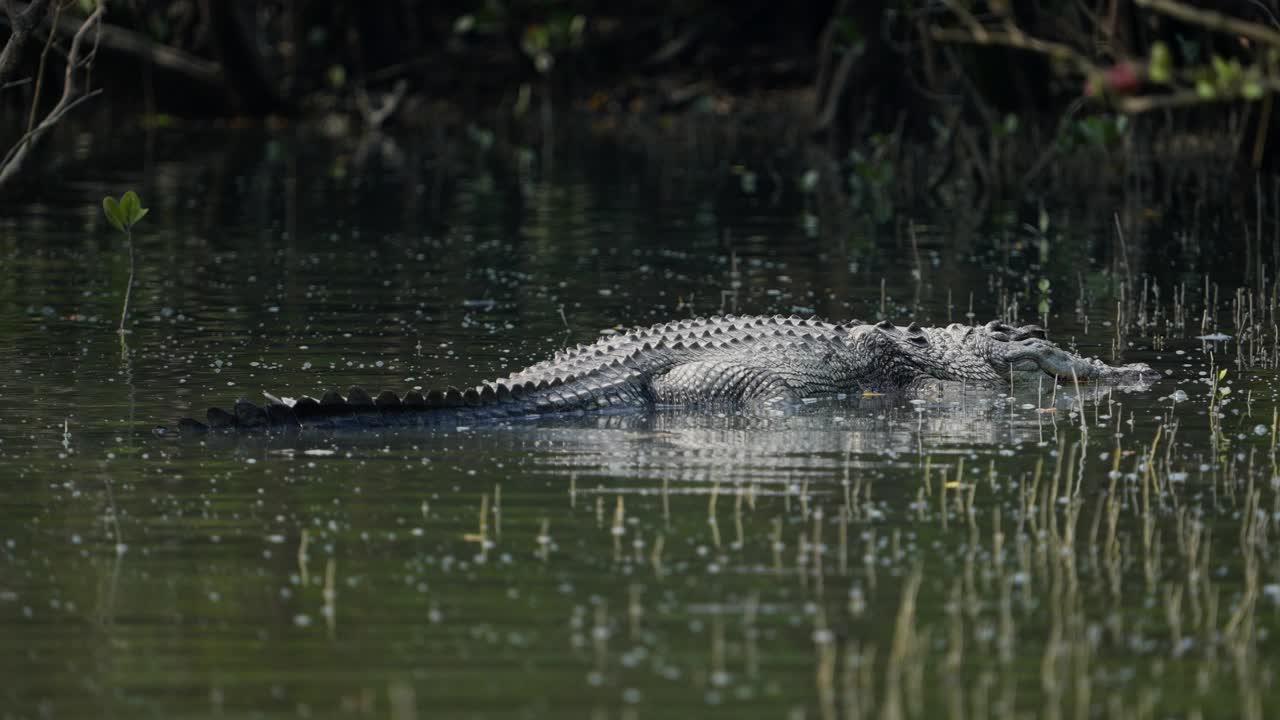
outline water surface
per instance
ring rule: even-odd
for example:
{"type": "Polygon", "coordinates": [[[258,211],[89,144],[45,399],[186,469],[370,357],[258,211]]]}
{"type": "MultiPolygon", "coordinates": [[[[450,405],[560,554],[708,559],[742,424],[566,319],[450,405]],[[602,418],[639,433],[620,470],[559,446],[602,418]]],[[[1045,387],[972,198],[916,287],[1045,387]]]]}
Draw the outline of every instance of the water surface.
{"type": "Polygon", "coordinates": [[[1275,684],[1280,568],[1268,543],[1277,530],[1272,374],[1236,371],[1230,343],[1206,345],[1162,315],[1143,333],[1117,332],[1105,261],[1090,260],[1096,224],[1072,208],[1049,208],[1050,230],[1034,241],[1020,228],[954,235],[945,217],[905,213],[902,222],[818,226],[813,201],[792,186],[770,190],[767,169],[784,162],[749,144],[707,156],[679,146],[655,158],[602,138],[509,154],[418,139],[375,139],[357,147],[240,130],[155,136],[147,165],[91,163],[73,181],[0,209],[0,691],[1,717],[696,717],[1269,716],[1280,711],[1275,684]],[[150,428],[263,389],[289,396],[358,384],[371,390],[478,382],[612,329],[725,311],[948,322],[986,321],[1012,303],[1030,321],[1046,299],[1052,335],[1088,354],[1149,362],[1171,377],[1138,394],[1046,387],[827,400],[776,415],[670,413],[575,417],[418,433],[173,441],[150,428]],[[152,210],[136,234],[137,279],[125,348],[116,334],[129,256],[100,218],[100,195],[135,186],[152,210]],[[1211,363],[1231,368],[1219,425],[1210,423],[1211,363]],[[758,168],[764,186],[749,193],[742,168],[758,168]]]}

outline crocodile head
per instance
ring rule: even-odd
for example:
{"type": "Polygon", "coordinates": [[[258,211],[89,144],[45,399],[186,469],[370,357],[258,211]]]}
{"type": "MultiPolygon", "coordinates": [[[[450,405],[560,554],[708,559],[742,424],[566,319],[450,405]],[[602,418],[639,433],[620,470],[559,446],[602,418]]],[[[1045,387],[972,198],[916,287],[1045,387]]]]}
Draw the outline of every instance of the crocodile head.
{"type": "Polygon", "coordinates": [[[953,324],[944,328],[923,328],[915,324],[903,327],[887,322],[848,328],[847,341],[859,365],[859,374],[868,384],[879,387],[909,387],[923,381],[938,380],[987,385],[998,385],[1010,382],[1035,381],[1047,375],[1065,381],[1093,382],[1122,386],[1148,386],[1162,376],[1143,363],[1115,366],[1067,351],[1048,340],[1042,328],[1032,325],[1017,327],[994,321],[980,327],[953,324]]]}
{"type": "Polygon", "coordinates": [[[1087,358],[1064,349],[1048,340],[1044,329],[1033,325],[1016,327],[994,320],[981,328],[966,328],[963,343],[992,367],[1013,375],[1015,379],[1035,379],[1044,374],[1066,381],[1088,381],[1120,386],[1148,386],[1161,378],[1162,374],[1143,362],[1112,366],[1096,358],[1087,358]]]}

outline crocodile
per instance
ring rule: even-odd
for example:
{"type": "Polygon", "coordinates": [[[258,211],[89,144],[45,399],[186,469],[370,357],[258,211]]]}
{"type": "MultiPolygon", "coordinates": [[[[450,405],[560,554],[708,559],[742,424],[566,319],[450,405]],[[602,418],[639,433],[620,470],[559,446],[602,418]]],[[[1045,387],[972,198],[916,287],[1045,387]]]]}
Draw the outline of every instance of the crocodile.
{"type": "Polygon", "coordinates": [[[495,380],[461,390],[455,387],[403,394],[386,391],[374,396],[355,386],[345,396],[333,390],[318,398],[281,399],[269,394],[263,406],[240,398],[230,411],[211,407],[204,421],[183,417],[178,428],[187,434],[220,431],[294,431],[305,428],[384,428],[404,426],[451,426],[543,415],[669,406],[738,406],[800,402],[805,399],[861,392],[910,392],[939,381],[992,388],[1036,378],[1146,387],[1161,375],[1143,362],[1116,366],[1069,352],[1048,340],[1044,329],[1031,325],[1016,327],[996,320],[983,326],[928,327],[852,321],[838,324],[802,317],[725,315],[669,322],[604,336],[594,343],[558,351],[551,358],[495,380]]]}

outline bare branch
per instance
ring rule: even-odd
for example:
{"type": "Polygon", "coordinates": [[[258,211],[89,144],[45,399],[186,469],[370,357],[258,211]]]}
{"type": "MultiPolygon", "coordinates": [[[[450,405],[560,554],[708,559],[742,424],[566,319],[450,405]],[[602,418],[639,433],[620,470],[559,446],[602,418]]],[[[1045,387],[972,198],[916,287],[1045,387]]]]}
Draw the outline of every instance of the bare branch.
{"type": "MultiPolygon", "coordinates": [[[[222,88],[224,81],[221,68],[218,64],[177,48],[159,43],[140,33],[118,26],[100,23],[96,29],[95,48],[99,45],[104,49],[144,59],[158,66],[210,87],[222,88]]],[[[54,29],[60,36],[73,37],[82,24],[79,19],[65,15],[56,24],[54,29]]],[[[28,10],[37,3],[33,2],[27,6],[28,10]]],[[[14,0],[4,0],[13,4],[14,0]]]]}
{"type": "Polygon", "coordinates": [[[35,79],[31,77],[27,77],[16,80],[10,81],[0,84],[0,91],[6,90],[10,88],[16,87],[32,83],[35,79]]]}
{"type": "Polygon", "coordinates": [[[44,19],[47,13],[50,0],[34,0],[23,11],[19,12],[13,0],[5,0],[4,8],[8,16],[11,28],[11,34],[0,54],[0,85],[4,84],[16,67],[23,48],[30,34],[44,19]]]}
{"type": "Polygon", "coordinates": [[[104,13],[104,5],[99,3],[96,9],[83,22],[73,38],[68,54],[62,96],[52,110],[43,118],[39,124],[21,138],[0,163],[0,186],[4,185],[16,175],[26,157],[45,134],[51,129],[71,110],[83,102],[95,96],[97,92],[81,95],[77,89],[76,74],[81,64],[80,49],[85,35],[100,22],[104,13]]]}
{"type": "MultiPolygon", "coordinates": [[[[48,32],[45,44],[41,53],[36,76],[36,82],[32,98],[26,129],[28,133],[34,128],[36,115],[38,110],[48,53],[55,36],[55,32],[48,32]]],[[[63,7],[63,3],[56,3],[54,11],[52,24],[55,28],[61,15],[63,7]]]]}
{"type": "Polygon", "coordinates": [[[392,91],[381,98],[376,108],[363,85],[356,87],[356,97],[357,107],[368,130],[378,130],[391,115],[395,113],[403,99],[409,85],[404,79],[400,79],[394,86],[392,91]]]}
{"type": "MultiPolygon", "coordinates": [[[[102,93],[102,89],[97,89],[86,93],[60,109],[56,109],[45,118],[50,127],[61,119],[76,107],[102,93]]],[[[0,173],[4,170],[23,147],[29,141],[38,133],[43,133],[41,126],[37,126],[23,135],[19,140],[5,155],[0,161],[0,173]]]]}
{"type": "MultiPolygon", "coordinates": [[[[1205,105],[1216,102],[1237,102],[1242,101],[1255,102],[1263,99],[1247,97],[1240,93],[1223,93],[1206,98],[1194,90],[1181,90],[1165,94],[1138,95],[1118,98],[1114,101],[1117,108],[1127,114],[1138,114],[1157,110],[1205,105]]],[[[1273,80],[1263,82],[1262,87],[1271,93],[1280,92],[1280,81],[1273,80]]]]}
{"type": "Polygon", "coordinates": [[[1174,0],[1134,0],[1138,6],[1151,9],[1189,23],[1195,24],[1210,30],[1241,36],[1263,44],[1280,47],[1280,33],[1263,25],[1247,21],[1211,10],[1205,10],[1189,6],[1174,0]]]}
{"type": "Polygon", "coordinates": [[[981,37],[966,31],[933,27],[930,32],[932,38],[941,42],[964,43],[992,46],[1001,46],[1032,51],[1065,61],[1074,65],[1084,74],[1091,75],[1101,71],[1100,67],[1070,46],[1060,43],[1038,39],[1027,35],[1020,31],[1015,33],[983,31],[981,37]]]}

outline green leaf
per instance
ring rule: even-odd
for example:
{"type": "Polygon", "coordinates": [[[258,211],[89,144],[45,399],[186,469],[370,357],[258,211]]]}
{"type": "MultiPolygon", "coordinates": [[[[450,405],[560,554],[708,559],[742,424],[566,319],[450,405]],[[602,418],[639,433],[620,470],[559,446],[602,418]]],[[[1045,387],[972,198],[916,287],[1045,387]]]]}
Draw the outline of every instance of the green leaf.
{"type": "Polygon", "coordinates": [[[142,208],[138,195],[133,191],[128,191],[122,198],[122,208],[127,210],[127,223],[130,227],[135,224],[145,216],[148,211],[146,208],[142,208]]]}
{"type": "Polygon", "coordinates": [[[127,191],[121,197],[119,203],[123,219],[126,225],[131,224],[133,215],[140,209],[140,201],[137,195],[134,191],[127,191]]]}
{"type": "Polygon", "coordinates": [[[104,213],[109,222],[120,232],[125,232],[125,225],[120,206],[116,199],[110,196],[106,196],[103,200],[104,213]]]}
{"type": "Polygon", "coordinates": [[[1219,371],[1218,376],[1218,380],[1220,381],[1225,378],[1225,377],[1227,373],[1227,369],[1224,368],[1219,371]]]}
{"type": "Polygon", "coordinates": [[[1220,78],[1226,74],[1228,70],[1228,65],[1225,59],[1216,54],[1211,56],[1211,66],[1215,75],[1220,78]]]}
{"type": "Polygon", "coordinates": [[[150,211],[146,208],[142,208],[139,198],[135,191],[128,191],[118,200],[110,196],[104,197],[103,202],[104,213],[108,220],[118,231],[126,233],[150,211]]]}
{"type": "Polygon", "coordinates": [[[1157,42],[1152,45],[1148,73],[1149,78],[1155,83],[1166,84],[1172,79],[1172,62],[1171,53],[1168,46],[1162,42],[1157,42]]]}

